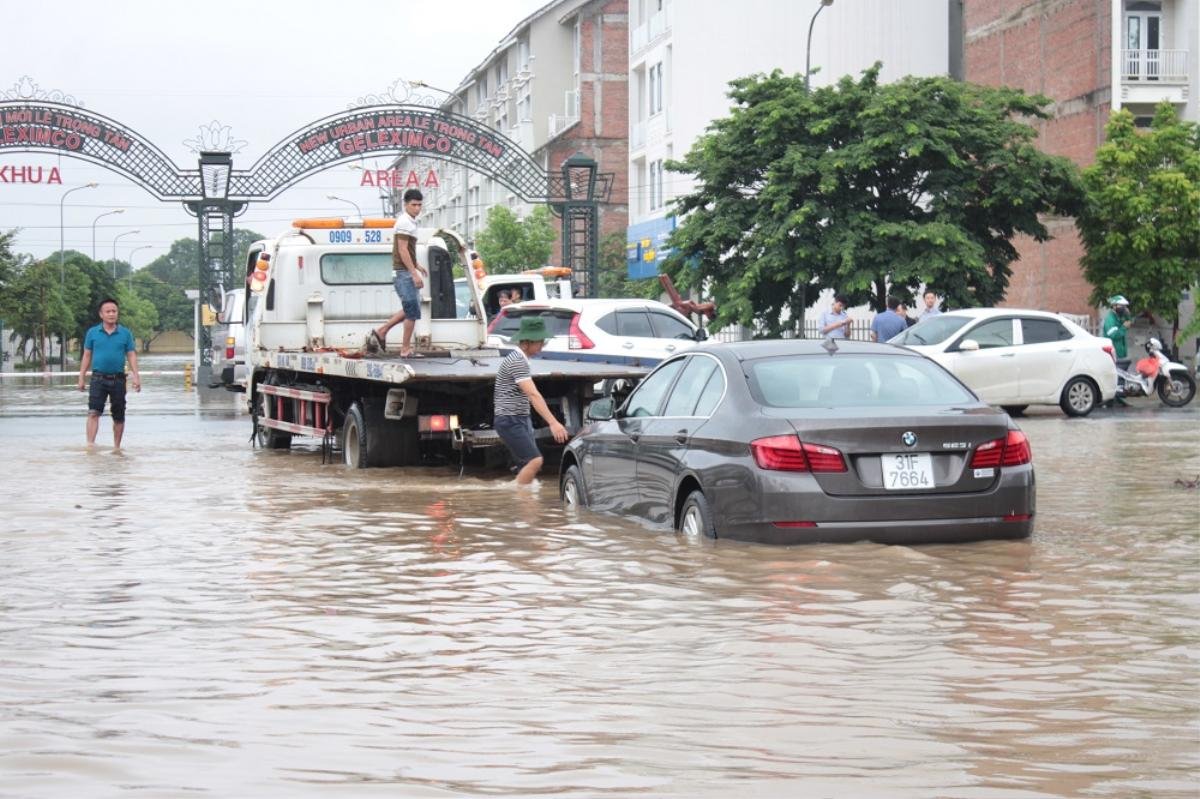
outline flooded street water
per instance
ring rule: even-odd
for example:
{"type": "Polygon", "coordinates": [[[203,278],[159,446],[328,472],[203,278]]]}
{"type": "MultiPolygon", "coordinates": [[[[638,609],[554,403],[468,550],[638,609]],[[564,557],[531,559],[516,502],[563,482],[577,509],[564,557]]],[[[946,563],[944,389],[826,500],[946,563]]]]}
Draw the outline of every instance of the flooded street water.
{"type": "MultiPolygon", "coordinates": [[[[718,541],[701,545],[606,515],[564,516],[552,475],[524,500],[504,474],[441,468],[354,471],[322,463],[314,448],[266,452],[249,447],[250,422],[233,394],[202,402],[175,376],[160,376],[131,398],[124,453],[83,447],[86,398],[68,381],[0,379],[0,436],[6,455],[0,552],[0,797],[658,796],[665,797],[1195,797],[1200,789],[1200,672],[1197,525],[1200,491],[1173,484],[1200,475],[1200,413],[1150,404],[1073,421],[1047,409],[1020,421],[1032,442],[1038,481],[1038,527],[1029,541],[936,546],[820,545],[783,548],[718,541]]],[[[181,363],[149,360],[144,369],[179,369],[181,363]]],[[[110,419],[104,417],[99,441],[111,441],[110,419]]]]}

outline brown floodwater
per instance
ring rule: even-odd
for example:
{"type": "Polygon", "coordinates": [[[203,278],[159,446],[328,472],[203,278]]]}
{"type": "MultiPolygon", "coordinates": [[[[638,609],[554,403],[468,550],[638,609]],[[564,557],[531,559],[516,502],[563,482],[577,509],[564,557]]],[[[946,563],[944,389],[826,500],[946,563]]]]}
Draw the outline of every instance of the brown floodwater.
{"type": "Polygon", "coordinates": [[[324,464],[311,446],[284,452],[254,450],[238,396],[185,393],[179,376],[160,376],[131,400],[124,452],[83,447],[84,399],[69,381],[0,379],[0,440],[8,457],[0,492],[0,797],[652,796],[657,797],[1195,797],[1200,790],[1199,492],[1173,483],[1200,475],[1200,413],[1150,404],[1073,421],[1047,409],[1020,421],[1032,442],[1038,481],[1037,530],[1029,541],[910,547],[867,544],[770,547],[719,541],[700,544],[612,516],[563,514],[552,475],[532,494],[517,493],[505,473],[439,467],[360,471],[324,464]]]}

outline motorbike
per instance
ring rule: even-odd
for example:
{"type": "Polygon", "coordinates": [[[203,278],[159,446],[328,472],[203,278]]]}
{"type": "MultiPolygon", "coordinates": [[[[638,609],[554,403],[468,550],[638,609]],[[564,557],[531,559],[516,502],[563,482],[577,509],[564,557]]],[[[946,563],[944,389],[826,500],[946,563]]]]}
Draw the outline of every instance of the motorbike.
{"type": "Polygon", "coordinates": [[[1184,365],[1169,360],[1162,350],[1162,343],[1156,338],[1150,338],[1145,345],[1148,357],[1138,360],[1132,370],[1117,368],[1118,381],[1117,396],[1123,398],[1129,397],[1150,396],[1156,392],[1164,404],[1171,407],[1181,407],[1187,405],[1193,398],[1196,392],[1196,382],[1184,365]]]}

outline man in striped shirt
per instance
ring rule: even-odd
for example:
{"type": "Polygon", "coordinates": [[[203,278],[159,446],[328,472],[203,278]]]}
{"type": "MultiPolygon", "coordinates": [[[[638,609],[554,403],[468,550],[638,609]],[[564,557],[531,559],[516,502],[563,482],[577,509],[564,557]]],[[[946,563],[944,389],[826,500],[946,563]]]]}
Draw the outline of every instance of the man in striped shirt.
{"type": "Polygon", "coordinates": [[[535,441],[531,418],[531,407],[545,420],[556,442],[565,443],[568,438],[567,430],[553,415],[534,383],[528,360],[540,353],[550,335],[542,318],[534,316],[523,316],[514,339],[518,347],[502,361],[496,376],[494,396],[494,428],[512,455],[519,469],[516,479],[518,486],[531,484],[543,464],[543,458],[535,441]]]}

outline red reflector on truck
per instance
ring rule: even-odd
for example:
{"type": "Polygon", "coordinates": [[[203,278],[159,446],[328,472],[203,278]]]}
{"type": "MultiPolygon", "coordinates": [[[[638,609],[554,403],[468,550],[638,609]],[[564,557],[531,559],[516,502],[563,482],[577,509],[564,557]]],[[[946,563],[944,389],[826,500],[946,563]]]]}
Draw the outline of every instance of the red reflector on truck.
{"type": "Polygon", "coordinates": [[[1010,514],[1003,517],[1003,522],[1024,522],[1032,519],[1032,514],[1010,514]]]}
{"type": "Polygon", "coordinates": [[[773,526],[780,528],[814,528],[817,526],[815,522],[809,521],[778,521],[773,522],[773,526]]]}

